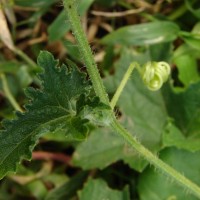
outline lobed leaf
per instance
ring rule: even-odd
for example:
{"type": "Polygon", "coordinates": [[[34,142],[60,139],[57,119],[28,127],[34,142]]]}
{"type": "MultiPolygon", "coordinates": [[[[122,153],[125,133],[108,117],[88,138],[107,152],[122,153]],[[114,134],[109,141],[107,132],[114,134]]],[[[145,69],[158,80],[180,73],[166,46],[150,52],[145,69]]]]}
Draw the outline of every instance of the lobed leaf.
{"type": "MultiPolygon", "coordinates": [[[[31,153],[40,136],[46,133],[60,130],[73,139],[84,139],[89,131],[86,124],[89,120],[83,116],[81,109],[84,109],[84,105],[80,105],[78,100],[82,94],[88,95],[90,87],[89,83],[85,79],[85,75],[79,72],[73,63],[68,61],[69,70],[65,65],[58,67],[58,61],[54,59],[50,53],[44,51],[40,53],[38,60],[38,65],[42,67],[45,72],[39,75],[42,82],[42,86],[41,90],[30,88],[26,90],[26,94],[29,98],[31,100],[29,104],[25,106],[26,110],[24,113],[16,113],[17,118],[11,121],[7,120],[3,122],[4,130],[1,131],[0,136],[0,179],[10,171],[16,171],[17,164],[23,159],[31,160],[31,153]]],[[[98,104],[93,105],[94,110],[95,110],[95,106],[102,105],[98,100],[98,104]]],[[[90,100],[90,105],[93,100],[90,100]]],[[[84,102],[87,104],[88,100],[84,102]]],[[[96,115],[95,112],[92,114],[96,115]]]]}

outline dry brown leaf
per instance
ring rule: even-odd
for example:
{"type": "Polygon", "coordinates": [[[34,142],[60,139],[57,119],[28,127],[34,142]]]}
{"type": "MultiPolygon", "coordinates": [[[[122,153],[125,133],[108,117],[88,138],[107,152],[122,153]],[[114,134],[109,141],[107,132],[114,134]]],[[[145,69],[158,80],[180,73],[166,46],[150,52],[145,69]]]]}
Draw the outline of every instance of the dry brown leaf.
{"type": "Polygon", "coordinates": [[[0,37],[3,43],[10,49],[14,51],[15,49],[13,41],[9,30],[7,22],[5,16],[2,9],[1,11],[0,9],[0,37]]]}

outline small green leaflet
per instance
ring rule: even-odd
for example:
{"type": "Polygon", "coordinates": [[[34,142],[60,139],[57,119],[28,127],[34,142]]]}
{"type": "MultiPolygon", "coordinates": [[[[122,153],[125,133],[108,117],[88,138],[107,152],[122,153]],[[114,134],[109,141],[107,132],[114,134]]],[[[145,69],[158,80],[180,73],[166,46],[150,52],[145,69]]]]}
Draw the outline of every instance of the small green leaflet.
{"type": "Polygon", "coordinates": [[[98,122],[98,117],[102,117],[100,110],[104,111],[109,109],[109,107],[101,103],[97,98],[89,99],[89,95],[91,88],[90,84],[85,78],[85,74],[81,73],[71,61],[68,61],[68,68],[64,65],[59,67],[57,62],[49,52],[42,51],[38,58],[38,65],[43,68],[44,72],[45,73],[38,75],[42,82],[41,90],[30,88],[26,90],[27,97],[31,100],[29,104],[25,105],[26,111],[23,113],[16,112],[17,118],[11,121],[7,120],[3,121],[3,125],[5,129],[1,131],[0,136],[0,179],[4,177],[9,172],[15,172],[18,164],[23,159],[30,160],[32,151],[38,140],[42,135],[48,132],[54,132],[58,130],[61,130],[65,132],[67,137],[71,139],[84,139],[87,135],[89,131],[87,125],[89,119],[83,115],[85,107],[89,110],[93,111],[94,117],[98,122]],[[80,99],[85,98],[84,103],[80,103],[80,99]],[[87,108],[91,106],[91,109],[87,108]]]}

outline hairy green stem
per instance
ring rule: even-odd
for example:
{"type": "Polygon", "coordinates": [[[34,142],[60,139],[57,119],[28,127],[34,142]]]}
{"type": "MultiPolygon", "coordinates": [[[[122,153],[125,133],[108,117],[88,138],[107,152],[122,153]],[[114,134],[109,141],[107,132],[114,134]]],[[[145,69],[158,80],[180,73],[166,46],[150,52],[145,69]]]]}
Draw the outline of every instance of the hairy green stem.
{"type": "Polygon", "coordinates": [[[200,187],[195,184],[167,164],[165,163],[147,149],[136,140],[133,135],[132,135],[120,124],[115,120],[114,120],[111,125],[114,131],[117,131],[121,136],[125,138],[125,139],[136,151],[153,165],[162,172],[177,182],[185,188],[189,190],[191,193],[200,198],[200,187]]]}
{"type": "Polygon", "coordinates": [[[91,49],[89,45],[85,34],[81,25],[79,16],[76,9],[75,9],[77,4],[75,0],[63,0],[64,6],[66,11],[68,15],[68,18],[70,22],[73,33],[74,34],[78,44],[80,50],[83,57],[83,60],[86,66],[87,70],[92,82],[96,94],[101,100],[103,102],[107,104],[109,104],[109,100],[102,81],[98,71],[98,69],[93,56],[91,49]]]}
{"type": "Polygon", "coordinates": [[[111,108],[114,109],[115,106],[125,86],[132,72],[135,68],[135,67],[139,68],[138,63],[134,62],[132,63],[131,63],[123,77],[121,82],[116,91],[110,103],[111,108]]]}
{"type": "Polygon", "coordinates": [[[13,96],[9,88],[6,77],[4,74],[2,74],[0,75],[2,82],[3,90],[5,94],[5,95],[8,99],[11,104],[15,110],[22,112],[23,112],[23,111],[20,106],[19,106],[17,102],[13,96]]]}
{"type": "MultiPolygon", "coordinates": [[[[75,0],[63,0],[64,6],[71,24],[72,30],[75,36],[85,63],[87,70],[92,82],[95,92],[102,102],[109,104],[109,100],[99,73],[93,57],[92,52],[89,45],[85,34],[84,34],[76,8],[77,4],[76,4],[75,0]]],[[[114,115],[112,115],[112,121],[111,125],[114,131],[126,139],[127,142],[142,156],[162,172],[163,172],[169,176],[178,183],[180,183],[183,187],[187,189],[196,196],[200,198],[200,188],[195,184],[186,178],[174,169],[165,163],[154,155],[134,138],[129,132],[116,121],[114,115]]]]}

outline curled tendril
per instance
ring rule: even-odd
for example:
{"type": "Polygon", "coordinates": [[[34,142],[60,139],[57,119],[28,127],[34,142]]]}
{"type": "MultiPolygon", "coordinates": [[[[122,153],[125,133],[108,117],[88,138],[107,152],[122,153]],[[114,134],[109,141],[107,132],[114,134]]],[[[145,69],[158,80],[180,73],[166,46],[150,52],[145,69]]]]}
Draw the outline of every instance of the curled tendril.
{"type": "Polygon", "coordinates": [[[141,72],[142,78],[144,83],[150,90],[155,91],[161,88],[164,82],[166,82],[169,76],[171,70],[170,69],[170,65],[165,62],[149,62],[145,64],[141,72]]]}

